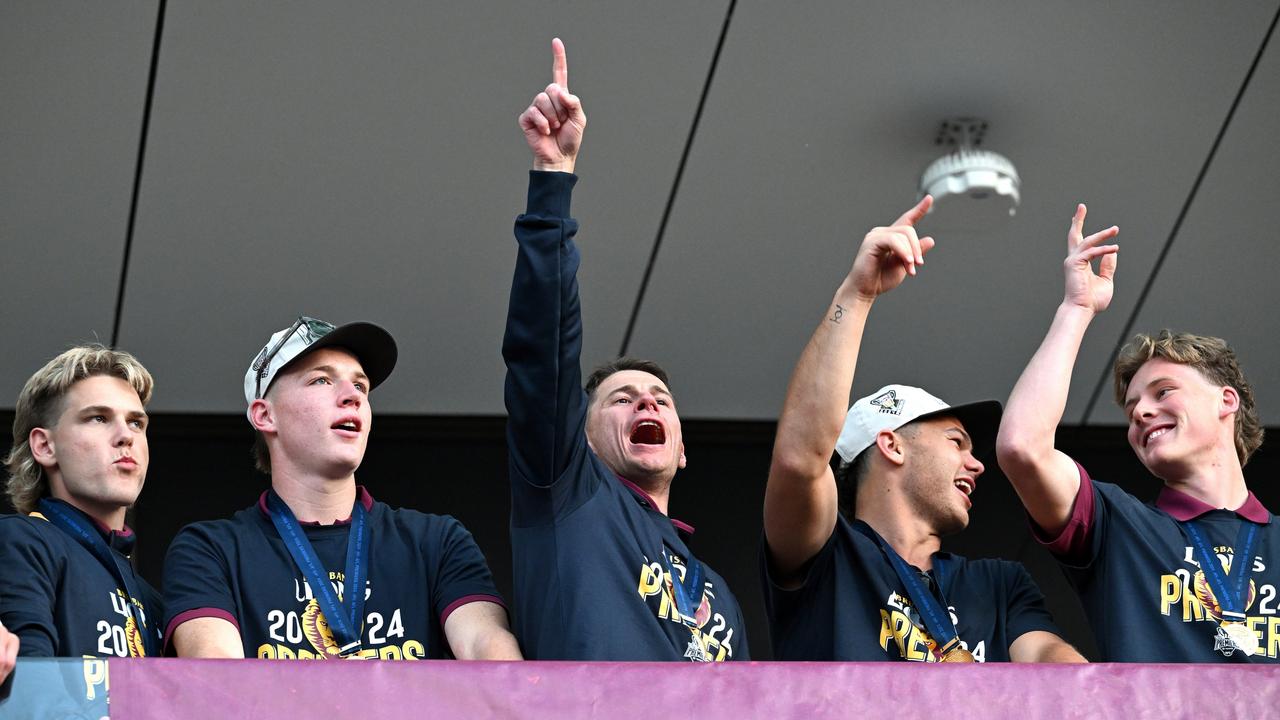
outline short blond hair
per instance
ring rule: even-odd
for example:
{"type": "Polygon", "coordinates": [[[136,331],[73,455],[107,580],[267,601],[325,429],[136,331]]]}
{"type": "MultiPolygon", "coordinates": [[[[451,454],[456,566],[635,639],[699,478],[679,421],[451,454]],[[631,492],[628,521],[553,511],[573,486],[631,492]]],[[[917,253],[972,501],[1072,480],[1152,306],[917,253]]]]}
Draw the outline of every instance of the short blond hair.
{"type": "Polygon", "coordinates": [[[34,428],[54,426],[63,410],[63,399],[75,383],[93,376],[110,376],[122,379],[135,390],[144,406],[150,401],[153,388],[153,378],[147,369],[130,353],[111,349],[99,344],[88,344],[73,347],[55,357],[29,378],[18,397],[15,409],[12,449],[4,460],[8,475],[6,493],[14,508],[22,514],[33,512],[40,498],[48,494],[48,489],[42,466],[36,462],[29,443],[29,435],[34,428]]]}
{"type": "Polygon", "coordinates": [[[1212,384],[1234,387],[1240,398],[1240,406],[1235,418],[1234,443],[1242,468],[1262,443],[1264,431],[1258,415],[1252,390],[1238,363],[1234,351],[1220,338],[1173,331],[1164,329],[1154,336],[1139,333],[1127,343],[1118,355],[1114,368],[1115,401],[1123,407],[1130,382],[1142,365],[1155,357],[1195,368],[1212,384]]]}

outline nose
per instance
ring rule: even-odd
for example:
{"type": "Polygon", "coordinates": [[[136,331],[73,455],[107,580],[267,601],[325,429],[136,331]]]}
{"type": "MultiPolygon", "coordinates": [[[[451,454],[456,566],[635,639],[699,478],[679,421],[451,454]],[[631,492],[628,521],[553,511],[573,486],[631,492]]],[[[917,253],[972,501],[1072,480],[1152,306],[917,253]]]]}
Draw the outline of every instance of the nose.
{"type": "Polygon", "coordinates": [[[128,447],[132,446],[134,439],[134,433],[127,419],[122,419],[115,425],[117,434],[114,444],[115,447],[128,447]]]}
{"type": "Polygon", "coordinates": [[[340,405],[345,406],[354,406],[358,407],[362,401],[363,397],[362,393],[357,389],[353,381],[347,380],[343,380],[339,386],[340,391],[339,398],[340,405]]]}
{"type": "Polygon", "coordinates": [[[657,412],[659,407],[655,396],[649,392],[644,392],[637,398],[636,407],[637,412],[644,410],[645,411],[657,412]]]}
{"type": "Polygon", "coordinates": [[[975,474],[975,477],[979,476],[984,472],[985,467],[981,461],[979,461],[977,457],[971,453],[968,453],[966,461],[965,468],[971,471],[975,474]]]}
{"type": "Polygon", "coordinates": [[[1140,398],[1134,405],[1130,412],[1130,420],[1133,422],[1138,422],[1145,418],[1149,418],[1155,416],[1155,409],[1152,403],[1148,402],[1143,398],[1140,398]]]}

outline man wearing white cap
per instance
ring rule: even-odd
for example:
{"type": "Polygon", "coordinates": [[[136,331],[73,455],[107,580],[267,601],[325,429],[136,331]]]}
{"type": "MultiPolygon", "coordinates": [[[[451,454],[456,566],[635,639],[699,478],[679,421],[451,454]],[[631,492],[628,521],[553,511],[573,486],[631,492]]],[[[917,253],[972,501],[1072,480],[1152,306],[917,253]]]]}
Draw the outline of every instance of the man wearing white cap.
{"type": "Polygon", "coordinates": [[[274,334],[247,369],[244,386],[248,419],[259,435],[255,451],[258,467],[271,477],[271,488],[252,506],[227,519],[190,524],[175,538],[166,557],[164,587],[169,603],[165,622],[167,642],[180,656],[285,659],[520,659],[520,654],[484,558],[468,532],[454,518],[392,508],[375,500],[353,477],[364,455],[372,421],[369,393],[390,375],[397,359],[396,343],[384,329],[366,322],[338,326],[302,316],[288,328],[274,334]]]}
{"type": "Polygon", "coordinates": [[[953,407],[918,388],[893,384],[857,401],[845,412],[866,319],[876,298],[916,273],[934,240],[918,237],[914,227],[933,202],[928,195],[890,227],[875,228],[866,235],[849,272],[796,366],[779,423],[765,499],[765,542],[762,565],[775,658],[786,660],[965,662],[1012,661],[1083,662],[1083,658],[1059,636],[1038,589],[1020,564],[998,560],[972,560],[940,551],[941,538],[966,528],[972,493],[984,468],[976,456],[991,447],[999,420],[1000,404],[989,400],[953,407]],[[830,465],[833,449],[839,454],[845,514],[841,514],[837,478],[830,465]]]}

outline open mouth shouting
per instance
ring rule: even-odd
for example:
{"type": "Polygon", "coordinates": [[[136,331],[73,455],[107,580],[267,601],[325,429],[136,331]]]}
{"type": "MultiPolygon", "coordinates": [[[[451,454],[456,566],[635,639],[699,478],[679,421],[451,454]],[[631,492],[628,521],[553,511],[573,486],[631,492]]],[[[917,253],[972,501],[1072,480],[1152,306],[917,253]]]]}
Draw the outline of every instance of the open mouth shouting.
{"type": "Polygon", "coordinates": [[[976,482],[973,478],[963,477],[954,479],[953,483],[957,490],[963,494],[970,506],[972,505],[972,501],[969,499],[976,488],[976,482]]]}
{"type": "Polygon", "coordinates": [[[640,445],[664,445],[666,440],[666,429],[659,421],[646,418],[638,421],[632,425],[628,440],[633,444],[640,445]]]}

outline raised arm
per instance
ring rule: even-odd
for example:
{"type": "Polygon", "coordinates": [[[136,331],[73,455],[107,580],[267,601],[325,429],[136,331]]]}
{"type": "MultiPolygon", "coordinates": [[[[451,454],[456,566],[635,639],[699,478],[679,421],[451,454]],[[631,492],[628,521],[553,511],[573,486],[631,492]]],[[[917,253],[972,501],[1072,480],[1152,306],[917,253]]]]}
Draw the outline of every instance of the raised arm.
{"type": "Polygon", "coordinates": [[[1014,387],[1004,411],[997,442],[997,459],[1035,523],[1051,536],[1060,533],[1069,521],[1081,476],[1070,458],[1054,448],[1055,432],[1064,412],[1073,369],[1084,334],[1095,315],[1105,310],[1112,299],[1118,245],[1102,243],[1115,237],[1119,229],[1114,226],[1086,237],[1081,235],[1087,211],[1082,203],[1073,217],[1068,235],[1068,253],[1064,262],[1065,292],[1047,335],[1014,387]],[[1092,262],[1100,257],[1099,270],[1094,272],[1092,262]]]}
{"type": "Polygon", "coordinates": [[[551,486],[564,470],[575,447],[586,442],[582,430],[586,405],[580,382],[581,319],[576,274],[580,258],[573,240],[578,224],[569,216],[570,196],[577,177],[572,175],[586,122],[580,99],[568,93],[567,61],[563,42],[553,39],[553,82],[519,115],[519,125],[533,156],[526,212],[517,218],[515,232],[519,247],[502,353],[508,369],[505,396],[509,416],[508,441],[514,474],[537,486],[551,486]]]}
{"type": "Polygon", "coordinates": [[[900,284],[908,274],[913,275],[934,243],[931,237],[918,238],[914,226],[929,209],[933,199],[928,195],[890,226],[873,228],[863,240],[851,268],[803,352],[792,377],[779,421],[765,498],[764,527],[775,581],[785,586],[797,585],[802,568],[824,545],[835,526],[838,505],[835,480],[829,463],[843,424],[866,319],[876,297],[900,284]]]}

